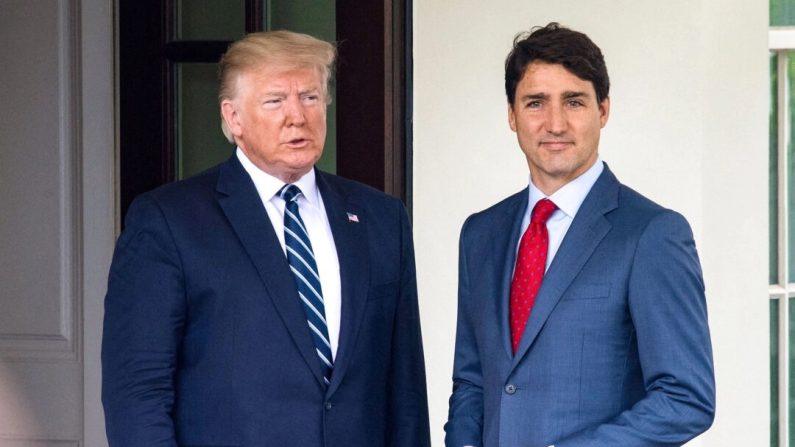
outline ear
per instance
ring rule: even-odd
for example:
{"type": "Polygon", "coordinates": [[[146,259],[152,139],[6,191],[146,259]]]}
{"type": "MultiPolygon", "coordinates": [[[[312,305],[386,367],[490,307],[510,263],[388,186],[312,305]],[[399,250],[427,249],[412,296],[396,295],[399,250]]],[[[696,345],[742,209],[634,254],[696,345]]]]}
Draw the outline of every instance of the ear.
{"type": "Polygon", "coordinates": [[[516,118],[514,110],[512,104],[508,104],[508,117],[509,125],[512,131],[516,132],[517,131],[516,124],[516,118]]]}
{"type": "Polygon", "coordinates": [[[242,127],[240,121],[240,116],[237,110],[236,104],[232,100],[224,99],[221,103],[221,113],[227,127],[233,136],[238,137],[242,135],[242,127]]]}
{"type": "Polygon", "coordinates": [[[601,128],[605,126],[607,122],[609,117],[610,105],[610,98],[606,97],[599,105],[600,118],[601,128]]]}

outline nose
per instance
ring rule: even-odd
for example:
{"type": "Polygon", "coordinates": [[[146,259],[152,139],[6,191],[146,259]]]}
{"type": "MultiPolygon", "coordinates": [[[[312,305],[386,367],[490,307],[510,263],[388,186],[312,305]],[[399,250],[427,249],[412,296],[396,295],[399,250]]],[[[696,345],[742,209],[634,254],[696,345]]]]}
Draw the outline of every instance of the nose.
{"type": "Polygon", "coordinates": [[[299,98],[295,97],[291,97],[286,101],[285,108],[285,112],[286,124],[290,126],[302,126],[306,121],[302,103],[299,98]]]}
{"type": "Polygon", "coordinates": [[[546,129],[549,133],[557,135],[564,133],[567,129],[567,119],[566,112],[563,106],[559,105],[553,105],[547,109],[546,125],[546,129]]]}

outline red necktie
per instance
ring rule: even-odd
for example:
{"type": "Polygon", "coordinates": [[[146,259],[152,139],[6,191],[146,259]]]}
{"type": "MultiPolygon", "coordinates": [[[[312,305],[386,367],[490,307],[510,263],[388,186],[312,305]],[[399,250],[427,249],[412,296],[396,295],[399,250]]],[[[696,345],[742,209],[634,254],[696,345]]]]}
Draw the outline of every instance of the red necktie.
{"type": "Polygon", "coordinates": [[[536,203],[532,212],[530,224],[521,239],[510,292],[510,311],[509,315],[513,353],[516,353],[545,271],[549,239],[546,222],[558,207],[548,199],[543,199],[536,203]]]}

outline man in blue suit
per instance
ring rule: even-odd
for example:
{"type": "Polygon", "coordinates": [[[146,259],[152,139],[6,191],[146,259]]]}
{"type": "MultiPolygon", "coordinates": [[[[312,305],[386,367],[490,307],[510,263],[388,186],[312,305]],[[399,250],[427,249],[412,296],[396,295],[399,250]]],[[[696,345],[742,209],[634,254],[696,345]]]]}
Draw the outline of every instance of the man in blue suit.
{"type": "Polygon", "coordinates": [[[536,447],[679,446],[711,426],[715,405],[714,375],[702,275],[690,226],[681,215],[660,206],[620,183],[598,156],[599,135],[609,116],[609,80],[601,51],[586,35],[552,23],[517,37],[505,64],[505,77],[509,122],[527,159],[530,175],[528,188],[467,219],[460,237],[459,302],[453,385],[446,431],[446,447],[536,447]]]}
{"type": "Polygon", "coordinates": [[[171,184],[140,196],[130,209],[114,255],[106,301],[102,355],[103,395],[108,438],[112,447],[194,446],[399,447],[429,446],[428,412],[411,231],[403,205],[397,200],[368,187],[313,169],[325,143],[328,84],[335,53],[332,45],[302,34],[281,31],[252,34],[233,44],[220,62],[220,104],[223,131],[238,149],[228,161],[190,179],[171,184]]]}

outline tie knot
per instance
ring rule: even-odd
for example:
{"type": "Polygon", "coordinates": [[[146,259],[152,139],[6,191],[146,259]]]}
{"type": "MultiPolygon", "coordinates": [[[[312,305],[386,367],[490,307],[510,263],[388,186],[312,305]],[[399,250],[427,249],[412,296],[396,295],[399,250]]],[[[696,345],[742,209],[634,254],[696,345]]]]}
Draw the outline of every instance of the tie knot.
{"type": "Polygon", "coordinates": [[[545,224],[546,222],[557,208],[557,207],[553,202],[548,199],[542,199],[536,203],[533,209],[531,217],[531,222],[545,224]]]}
{"type": "Polygon", "coordinates": [[[286,184],[279,192],[280,197],[288,203],[296,200],[302,193],[300,189],[296,186],[292,184],[286,184]]]}

